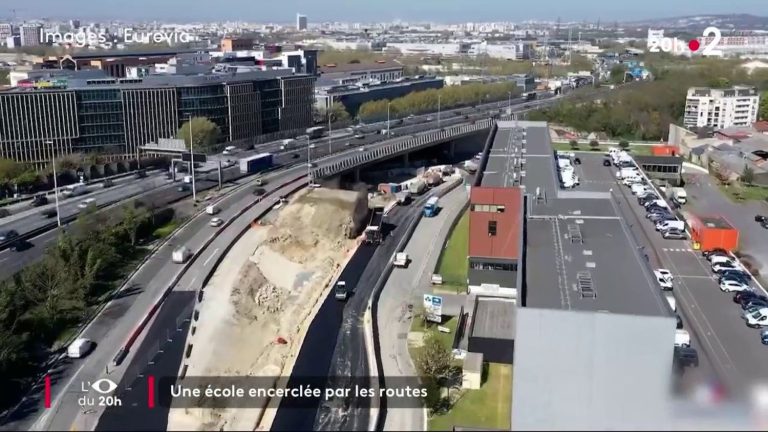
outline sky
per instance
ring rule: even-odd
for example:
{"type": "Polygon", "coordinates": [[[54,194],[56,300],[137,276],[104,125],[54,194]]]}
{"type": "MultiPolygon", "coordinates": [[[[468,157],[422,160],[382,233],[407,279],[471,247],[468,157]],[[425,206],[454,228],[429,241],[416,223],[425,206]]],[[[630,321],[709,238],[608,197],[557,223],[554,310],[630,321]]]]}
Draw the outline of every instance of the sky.
{"type": "Polygon", "coordinates": [[[227,0],[0,0],[0,19],[13,17],[13,9],[18,19],[31,19],[44,17],[70,19],[158,20],[176,22],[231,20],[284,23],[294,22],[296,13],[306,14],[311,22],[331,21],[376,22],[397,20],[444,22],[449,23],[487,21],[555,20],[559,16],[564,21],[597,21],[598,16],[603,22],[624,21],[701,14],[750,13],[756,15],[766,15],[767,0],[490,0],[227,0]]]}

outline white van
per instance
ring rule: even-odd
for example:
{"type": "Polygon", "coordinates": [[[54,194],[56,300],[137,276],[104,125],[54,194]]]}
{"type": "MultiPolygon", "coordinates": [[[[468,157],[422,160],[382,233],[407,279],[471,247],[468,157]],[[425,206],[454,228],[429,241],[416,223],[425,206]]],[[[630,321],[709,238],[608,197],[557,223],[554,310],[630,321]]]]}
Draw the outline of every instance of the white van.
{"type": "Polygon", "coordinates": [[[685,230],[685,222],[678,220],[668,220],[660,222],[656,225],[656,230],[662,232],[667,231],[671,229],[677,229],[683,231],[685,230]]]}
{"type": "Polygon", "coordinates": [[[743,318],[745,319],[747,327],[758,328],[764,326],[768,326],[768,308],[762,308],[752,312],[748,312],[744,313],[743,318]]]}
{"type": "Polygon", "coordinates": [[[88,354],[93,346],[93,342],[86,338],[78,338],[71,344],[69,346],[67,350],[67,356],[70,358],[79,358],[83,357],[88,354]]]}
{"type": "Polygon", "coordinates": [[[678,329],[675,334],[675,341],[674,345],[677,346],[686,347],[690,346],[690,334],[686,330],[678,329]]]}
{"type": "Polygon", "coordinates": [[[220,212],[220,208],[214,205],[210,205],[206,207],[206,213],[209,215],[215,215],[219,213],[220,212]]]}

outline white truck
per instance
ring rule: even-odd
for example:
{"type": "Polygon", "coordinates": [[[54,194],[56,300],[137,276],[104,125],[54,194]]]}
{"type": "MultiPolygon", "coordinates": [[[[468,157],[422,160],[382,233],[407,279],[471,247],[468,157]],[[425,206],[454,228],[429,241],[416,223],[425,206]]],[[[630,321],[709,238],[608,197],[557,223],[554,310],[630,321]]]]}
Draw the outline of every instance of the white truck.
{"type": "Polygon", "coordinates": [[[413,181],[408,184],[408,192],[415,195],[421,194],[426,188],[426,182],[422,179],[418,179],[413,181]]]}
{"type": "Polygon", "coordinates": [[[86,338],[78,338],[68,346],[67,352],[67,356],[74,359],[81,358],[88,354],[93,346],[93,342],[86,338]]]}
{"type": "Polygon", "coordinates": [[[687,201],[687,194],[684,188],[680,187],[676,187],[672,189],[672,199],[673,199],[679,204],[685,204],[687,201]]]}
{"type": "Polygon", "coordinates": [[[174,263],[181,264],[185,263],[192,255],[192,251],[188,248],[184,246],[181,246],[173,251],[172,256],[172,260],[174,263]]]}
{"type": "Polygon", "coordinates": [[[62,189],[61,194],[65,197],[70,197],[79,196],[84,194],[88,192],[86,184],[82,183],[67,186],[62,189]]]}
{"type": "Polygon", "coordinates": [[[220,212],[220,208],[218,206],[214,205],[210,205],[206,207],[206,214],[211,215],[215,215],[219,213],[220,212]]]}
{"type": "Polygon", "coordinates": [[[408,254],[405,252],[400,252],[396,254],[394,261],[394,266],[397,267],[403,267],[403,268],[408,266],[409,260],[408,254]]]}

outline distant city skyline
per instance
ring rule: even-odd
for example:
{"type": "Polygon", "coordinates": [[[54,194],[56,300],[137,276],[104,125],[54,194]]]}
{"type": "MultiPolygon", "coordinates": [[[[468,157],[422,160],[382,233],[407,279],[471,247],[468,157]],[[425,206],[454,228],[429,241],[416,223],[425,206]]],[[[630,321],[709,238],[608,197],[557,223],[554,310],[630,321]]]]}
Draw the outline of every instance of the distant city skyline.
{"type": "Polygon", "coordinates": [[[19,19],[33,19],[37,18],[99,20],[190,22],[231,21],[294,23],[297,12],[307,16],[310,24],[329,21],[376,22],[398,20],[409,21],[454,23],[488,21],[555,20],[558,16],[564,21],[601,21],[605,23],[690,15],[747,13],[759,15],[765,11],[766,0],[702,0],[679,2],[664,0],[645,0],[638,2],[625,2],[613,0],[551,0],[547,2],[527,2],[515,4],[512,0],[389,0],[385,2],[376,2],[348,0],[282,0],[277,7],[265,7],[267,0],[230,0],[222,4],[213,3],[207,0],[135,0],[120,2],[97,0],[72,0],[65,2],[58,0],[35,0],[31,2],[20,0],[6,0],[0,10],[0,20],[11,19],[14,14],[19,19]]]}

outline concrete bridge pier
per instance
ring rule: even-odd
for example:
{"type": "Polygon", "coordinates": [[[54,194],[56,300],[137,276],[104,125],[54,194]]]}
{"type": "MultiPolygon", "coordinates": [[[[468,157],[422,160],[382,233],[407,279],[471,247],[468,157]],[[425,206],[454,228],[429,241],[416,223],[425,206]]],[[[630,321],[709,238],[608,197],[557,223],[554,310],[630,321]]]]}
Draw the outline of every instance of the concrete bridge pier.
{"type": "Polygon", "coordinates": [[[451,158],[455,157],[455,141],[453,140],[452,139],[449,143],[449,155],[451,158]]]}
{"type": "Polygon", "coordinates": [[[409,153],[405,153],[403,156],[403,163],[406,168],[409,164],[409,153]]]}
{"type": "Polygon", "coordinates": [[[354,170],[354,182],[357,183],[361,181],[360,178],[360,167],[356,167],[354,170]]]}

